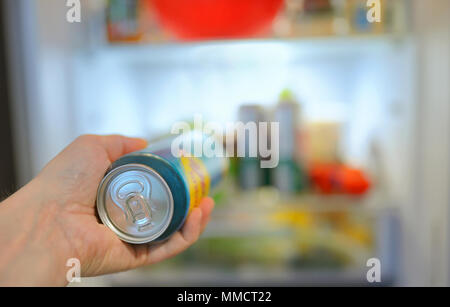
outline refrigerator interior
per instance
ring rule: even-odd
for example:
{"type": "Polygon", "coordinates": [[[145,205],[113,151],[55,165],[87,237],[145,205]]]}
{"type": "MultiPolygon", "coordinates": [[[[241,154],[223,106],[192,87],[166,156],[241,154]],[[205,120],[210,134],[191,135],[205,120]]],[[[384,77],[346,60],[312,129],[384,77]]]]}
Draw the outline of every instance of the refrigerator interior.
{"type": "MultiPolygon", "coordinates": [[[[182,120],[191,121],[197,113],[206,120],[224,123],[237,120],[238,109],[242,104],[257,103],[270,111],[274,109],[282,91],[287,88],[294,94],[301,107],[301,125],[316,122],[338,122],[341,126],[339,151],[345,163],[365,170],[370,176],[374,188],[363,198],[313,195],[286,196],[270,188],[243,193],[232,182],[224,188],[227,196],[218,204],[212,221],[199,243],[185,254],[161,265],[100,278],[86,279],[85,284],[119,285],[255,285],[366,284],[366,259],[377,257],[382,259],[385,284],[393,285],[414,283],[409,272],[413,263],[402,260],[418,246],[410,243],[415,234],[410,232],[415,219],[411,215],[416,176],[415,157],[419,99],[417,95],[419,53],[417,39],[409,25],[406,32],[373,36],[345,36],[292,39],[252,39],[132,45],[112,44],[105,42],[101,26],[104,1],[83,2],[83,23],[68,24],[63,17],[67,9],[63,1],[40,0],[31,2],[8,1],[12,11],[22,16],[14,22],[22,36],[19,46],[26,61],[22,64],[26,73],[23,104],[16,107],[26,125],[15,129],[28,143],[16,145],[21,157],[17,172],[21,185],[29,180],[56,154],[80,134],[125,134],[149,139],[168,132],[174,122],[182,120]],[[283,229],[260,226],[278,203],[283,203],[304,218],[318,219],[325,226],[309,236],[320,247],[315,250],[298,260],[291,241],[302,237],[302,228],[295,228],[290,242],[283,229]],[[359,232],[368,235],[369,247],[343,239],[328,218],[333,215],[351,215],[353,231],[362,224],[369,227],[359,232]],[[320,248],[329,248],[348,257],[355,256],[350,267],[336,265],[320,248]],[[242,247],[227,261],[218,256],[220,243],[228,251],[233,245],[242,247]],[[256,222],[245,227],[235,221],[235,217],[256,222]],[[226,239],[246,236],[250,238],[244,243],[226,239]],[[342,242],[340,247],[330,246],[329,242],[342,242]],[[268,252],[274,257],[261,257],[268,252]],[[247,242],[256,241],[256,247],[247,242]]],[[[408,21],[417,17],[417,8],[407,6],[408,21]]],[[[313,244],[299,239],[298,245],[313,244]]]]}

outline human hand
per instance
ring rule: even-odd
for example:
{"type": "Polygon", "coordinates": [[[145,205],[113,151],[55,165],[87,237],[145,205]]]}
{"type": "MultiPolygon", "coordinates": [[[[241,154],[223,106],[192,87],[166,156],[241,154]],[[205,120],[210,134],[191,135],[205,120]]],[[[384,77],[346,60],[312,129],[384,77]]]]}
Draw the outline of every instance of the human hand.
{"type": "Polygon", "coordinates": [[[122,241],[110,230],[98,221],[95,212],[95,202],[98,185],[110,164],[122,155],[145,148],[146,142],[141,139],[128,138],[121,136],[104,136],[86,135],[78,138],[49,163],[36,178],[9,198],[0,204],[0,224],[2,228],[0,240],[0,285],[66,285],[67,259],[76,258],[80,260],[82,276],[92,276],[126,270],[162,261],[183,251],[196,241],[208,222],[214,204],[211,198],[205,198],[198,207],[191,212],[184,226],[167,241],[156,245],[131,245],[122,241]]]}

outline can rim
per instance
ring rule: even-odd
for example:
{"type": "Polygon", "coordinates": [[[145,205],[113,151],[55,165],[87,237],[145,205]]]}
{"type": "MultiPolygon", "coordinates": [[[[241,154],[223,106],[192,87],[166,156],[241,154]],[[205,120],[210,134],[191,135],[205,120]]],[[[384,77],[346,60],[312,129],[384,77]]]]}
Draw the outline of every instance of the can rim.
{"type": "Polygon", "coordinates": [[[172,219],[174,210],[174,205],[173,196],[169,186],[162,176],[149,166],[137,163],[130,164],[125,164],[113,169],[107,173],[101,181],[98,189],[96,201],[97,212],[102,223],[108,227],[123,241],[134,244],[142,244],[152,242],[162,235],[168,228],[172,219]],[[111,220],[106,212],[105,203],[105,193],[109,183],[116,177],[124,172],[131,170],[145,171],[155,176],[160,180],[164,187],[168,191],[169,201],[169,215],[167,219],[168,222],[156,233],[145,237],[138,237],[128,234],[117,227],[111,220]]]}

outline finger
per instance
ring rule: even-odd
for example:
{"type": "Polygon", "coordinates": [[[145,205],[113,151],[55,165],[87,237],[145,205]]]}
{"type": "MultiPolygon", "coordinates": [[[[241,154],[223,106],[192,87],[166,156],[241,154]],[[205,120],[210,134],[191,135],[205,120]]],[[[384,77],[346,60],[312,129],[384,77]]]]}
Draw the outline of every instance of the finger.
{"type": "Polygon", "coordinates": [[[149,246],[147,253],[147,259],[146,264],[150,264],[158,262],[174,256],[178,254],[186,249],[196,241],[199,237],[200,233],[200,229],[202,217],[202,209],[197,208],[192,211],[182,229],[174,234],[169,240],[159,245],[155,246],[149,246]]]}
{"type": "Polygon", "coordinates": [[[211,212],[213,211],[214,207],[214,201],[212,198],[206,197],[205,197],[200,204],[199,207],[202,211],[202,217],[200,229],[202,234],[207,225],[210,219],[211,212]]]}
{"type": "Polygon", "coordinates": [[[99,136],[100,143],[104,148],[108,154],[109,160],[113,162],[122,156],[129,153],[139,150],[144,149],[147,145],[147,141],[143,139],[139,138],[131,138],[119,135],[109,135],[107,136],[99,136]]]}
{"type": "Polygon", "coordinates": [[[188,218],[181,230],[181,234],[183,238],[188,244],[189,245],[195,242],[198,238],[200,234],[200,229],[203,213],[201,209],[197,208],[195,208],[191,213],[188,218]]]}

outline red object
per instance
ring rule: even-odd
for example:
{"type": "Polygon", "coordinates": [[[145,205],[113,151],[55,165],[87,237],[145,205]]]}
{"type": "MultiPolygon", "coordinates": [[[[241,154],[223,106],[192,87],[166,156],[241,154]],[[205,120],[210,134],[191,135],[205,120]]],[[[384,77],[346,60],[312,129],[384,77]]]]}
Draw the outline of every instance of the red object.
{"type": "Polygon", "coordinates": [[[310,171],[310,176],[313,183],[318,189],[321,192],[326,194],[337,193],[357,195],[365,194],[371,186],[370,182],[364,173],[360,170],[351,168],[344,165],[314,165],[310,171]]]}
{"type": "Polygon", "coordinates": [[[152,6],[160,24],[179,38],[184,40],[207,39],[237,38],[254,36],[260,34],[269,28],[277,14],[281,8],[284,0],[148,0],[152,6]]]}

